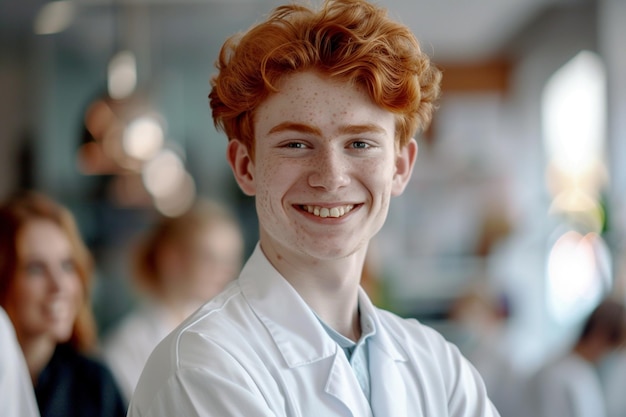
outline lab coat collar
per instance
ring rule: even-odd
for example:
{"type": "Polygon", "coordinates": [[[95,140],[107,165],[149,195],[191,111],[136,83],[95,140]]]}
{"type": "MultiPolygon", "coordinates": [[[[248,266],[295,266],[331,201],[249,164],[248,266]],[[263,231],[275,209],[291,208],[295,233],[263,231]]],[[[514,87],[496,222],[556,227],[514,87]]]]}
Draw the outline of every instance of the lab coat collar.
{"type": "MultiPolygon", "coordinates": [[[[289,283],[270,263],[257,243],[255,250],[243,268],[239,278],[240,287],[244,296],[256,314],[268,330],[287,364],[291,368],[315,362],[336,354],[339,349],[338,345],[328,335],[312,310],[289,283]]],[[[364,290],[359,288],[359,304],[362,312],[370,315],[374,321],[376,333],[369,342],[378,351],[385,354],[393,361],[406,361],[407,356],[403,349],[392,340],[381,323],[378,311],[373,305],[364,290]]]]}
{"type": "Polygon", "coordinates": [[[322,326],[316,318],[313,312],[290,284],[271,264],[258,245],[242,270],[239,279],[240,286],[243,295],[258,317],[263,323],[270,334],[288,366],[291,368],[315,362],[334,355],[338,348],[337,344],[328,336],[322,326]]]}

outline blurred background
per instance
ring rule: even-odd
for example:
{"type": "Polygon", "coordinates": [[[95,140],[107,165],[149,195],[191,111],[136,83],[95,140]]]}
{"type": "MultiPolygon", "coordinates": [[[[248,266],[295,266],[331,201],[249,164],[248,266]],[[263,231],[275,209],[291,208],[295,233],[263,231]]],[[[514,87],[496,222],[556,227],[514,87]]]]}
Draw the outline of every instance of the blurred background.
{"type": "MultiPolygon", "coordinates": [[[[380,0],[391,14],[412,28],[426,51],[444,72],[442,99],[431,128],[418,138],[420,151],[413,179],[404,195],[393,200],[389,220],[372,245],[364,283],[378,304],[407,317],[417,317],[457,339],[449,311],[463,295],[476,292],[493,300],[497,315],[508,323],[500,339],[516,363],[530,370],[551,353],[570,343],[581,321],[607,293],[625,294],[626,164],[626,1],[618,0],[380,0]]],[[[218,51],[226,37],[251,26],[282,0],[1,0],[0,11],[0,198],[20,188],[38,188],[71,208],[96,259],[98,272],[93,304],[103,333],[131,308],[128,254],[135,238],[159,212],[173,217],[185,210],[197,195],[225,201],[245,224],[248,254],[257,240],[253,201],[239,193],[225,160],[226,138],[213,127],[207,97],[218,51]]]]}

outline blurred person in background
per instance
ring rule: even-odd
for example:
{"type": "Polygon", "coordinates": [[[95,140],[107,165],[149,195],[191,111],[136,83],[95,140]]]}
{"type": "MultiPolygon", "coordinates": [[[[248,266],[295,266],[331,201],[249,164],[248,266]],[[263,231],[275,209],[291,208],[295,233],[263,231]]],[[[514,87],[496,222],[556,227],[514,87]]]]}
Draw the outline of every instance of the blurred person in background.
{"type": "Polygon", "coordinates": [[[73,216],[67,209],[43,194],[32,192],[23,192],[13,197],[0,207],[0,304],[6,311],[12,322],[32,380],[41,417],[123,417],[126,411],[121,394],[109,370],[94,356],[97,348],[96,329],[90,302],[90,290],[92,271],[92,258],[81,238],[73,216]]]}
{"type": "Polygon", "coordinates": [[[571,350],[549,361],[530,379],[528,389],[528,405],[538,407],[534,410],[528,410],[528,417],[607,417],[607,407],[597,367],[601,361],[623,344],[626,336],[626,312],[624,304],[612,299],[606,299],[598,305],[585,321],[579,336],[571,350]]]}
{"type": "Polygon", "coordinates": [[[134,259],[134,276],[137,292],[141,296],[140,306],[123,319],[104,339],[103,353],[119,384],[125,397],[129,401],[144,365],[155,346],[182,321],[204,303],[220,292],[239,273],[242,263],[244,244],[243,232],[237,219],[227,208],[216,201],[200,200],[185,213],[177,217],[161,217],[148,232],[138,246],[134,259]]]}
{"type": "Polygon", "coordinates": [[[0,416],[5,417],[38,417],[39,414],[34,394],[33,387],[21,349],[16,337],[13,326],[4,309],[0,306],[0,416]]]}
{"type": "Polygon", "coordinates": [[[525,378],[521,371],[516,368],[510,355],[510,344],[507,335],[507,325],[510,315],[510,308],[506,299],[495,294],[483,285],[471,287],[456,298],[453,302],[448,314],[453,326],[453,332],[450,336],[452,341],[457,345],[463,354],[477,369],[484,381],[490,398],[498,410],[502,417],[510,417],[517,416],[521,405],[519,393],[523,385],[525,378]]]}
{"type": "Polygon", "coordinates": [[[626,340],[615,353],[607,357],[607,358],[601,366],[601,376],[606,395],[607,403],[607,417],[626,417],[626,340]]]}

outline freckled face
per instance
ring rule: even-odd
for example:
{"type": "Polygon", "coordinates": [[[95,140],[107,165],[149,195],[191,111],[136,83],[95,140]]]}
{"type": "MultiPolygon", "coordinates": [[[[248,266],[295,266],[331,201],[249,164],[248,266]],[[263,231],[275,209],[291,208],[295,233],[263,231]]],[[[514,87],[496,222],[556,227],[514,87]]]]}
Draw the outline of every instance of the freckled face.
{"type": "MultiPolygon", "coordinates": [[[[334,259],[348,256],[365,250],[370,239],[379,231],[387,215],[390,197],[400,193],[405,185],[403,172],[412,169],[412,162],[407,165],[406,152],[396,152],[394,138],[395,126],[393,114],[375,105],[363,90],[355,86],[328,78],[311,70],[287,76],[280,85],[280,91],[270,97],[258,107],[255,117],[255,161],[249,160],[246,150],[236,144],[239,166],[246,169],[234,170],[239,183],[247,194],[255,195],[260,227],[261,245],[266,253],[271,252],[284,256],[310,257],[318,259],[334,259]]],[[[238,165],[231,158],[231,165],[238,165]]]]}
{"type": "Polygon", "coordinates": [[[63,342],[69,340],[82,298],[82,286],[73,261],[71,245],[64,231],[51,221],[45,220],[33,220],[25,225],[18,238],[18,249],[19,259],[18,270],[9,290],[6,309],[13,322],[20,339],[47,337],[56,342],[63,342]]]}

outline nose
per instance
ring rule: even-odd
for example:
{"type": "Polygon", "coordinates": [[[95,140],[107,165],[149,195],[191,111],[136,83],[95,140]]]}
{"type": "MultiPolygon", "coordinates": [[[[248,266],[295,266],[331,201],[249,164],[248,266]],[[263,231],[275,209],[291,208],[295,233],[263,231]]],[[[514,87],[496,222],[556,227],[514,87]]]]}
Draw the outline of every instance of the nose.
{"type": "Polygon", "coordinates": [[[61,291],[63,287],[64,283],[64,275],[62,271],[57,268],[50,268],[46,273],[48,284],[49,291],[53,293],[57,293],[61,291]]]}
{"type": "Polygon", "coordinates": [[[333,191],[346,186],[350,183],[348,156],[343,154],[341,150],[330,148],[322,148],[315,153],[314,158],[311,164],[312,169],[308,179],[309,185],[313,187],[325,189],[329,191],[333,191]]]}

